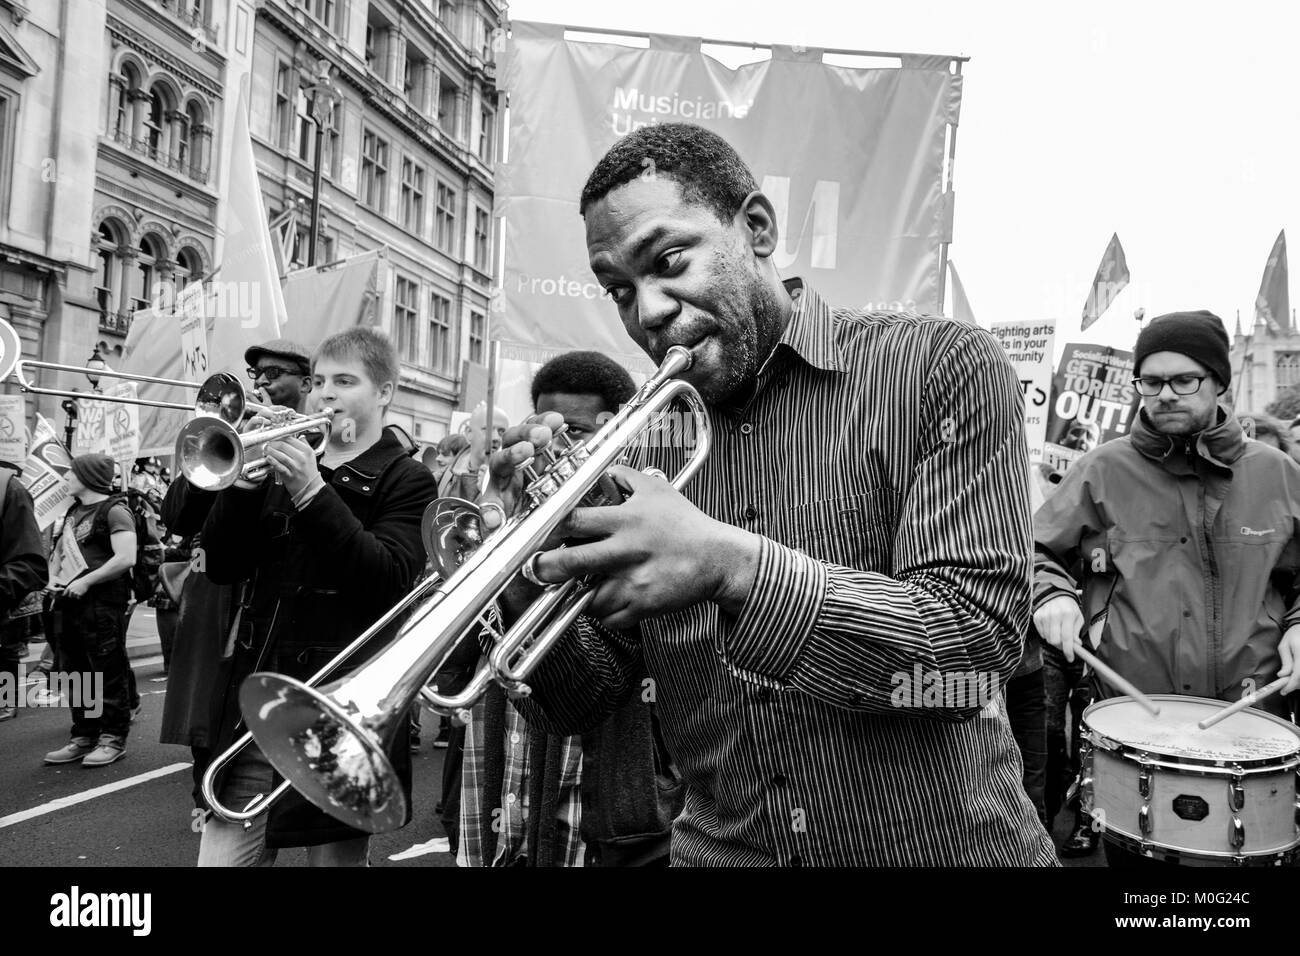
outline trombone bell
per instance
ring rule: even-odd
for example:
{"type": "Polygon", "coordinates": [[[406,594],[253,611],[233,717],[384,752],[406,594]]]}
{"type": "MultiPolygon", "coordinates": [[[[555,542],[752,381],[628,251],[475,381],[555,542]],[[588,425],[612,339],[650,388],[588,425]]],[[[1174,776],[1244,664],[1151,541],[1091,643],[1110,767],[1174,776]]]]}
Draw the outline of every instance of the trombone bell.
{"type": "MultiPolygon", "coordinates": [[[[400,827],[406,818],[407,800],[400,781],[385,752],[384,737],[366,721],[359,721],[336,702],[330,692],[344,681],[316,689],[285,675],[258,673],[243,682],[239,696],[242,712],[258,717],[249,726],[264,755],[304,798],[348,825],[367,832],[385,832],[400,827]]],[[[406,710],[399,713],[404,728],[406,710]]]]}

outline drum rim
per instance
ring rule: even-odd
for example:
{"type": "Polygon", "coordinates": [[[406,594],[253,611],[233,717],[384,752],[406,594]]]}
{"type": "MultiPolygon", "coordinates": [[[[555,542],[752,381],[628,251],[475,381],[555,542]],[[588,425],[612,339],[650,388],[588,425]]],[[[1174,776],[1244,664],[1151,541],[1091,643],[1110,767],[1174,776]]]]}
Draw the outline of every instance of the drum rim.
{"type": "Polygon", "coordinates": [[[1237,863],[1241,865],[1281,865],[1297,855],[1300,850],[1300,835],[1284,846],[1245,853],[1190,849],[1145,839],[1114,827],[1103,825],[1100,834],[1101,838],[1118,845],[1125,849],[1134,850],[1145,855],[1147,850],[1162,859],[1180,862],[1187,860],[1203,861],[1207,863],[1237,863]]]}
{"type": "MultiPolygon", "coordinates": [[[[1162,748],[1127,743],[1101,731],[1089,723],[1089,715],[1098,709],[1121,702],[1137,703],[1132,696],[1121,695],[1094,702],[1085,709],[1080,719],[1081,725],[1086,731],[1084,742],[1112,753],[1160,758],[1145,761],[1154,764],[1171,761],[1178,765],[1221,768],[1230,773],[1232,767],[1253,768],[1278,768],[1300,757],[1300,727],[1272,714],[1254,707],[1247,708],[1242,712],[1265,718],[1287,731],[1294,738],[1294,746],[1286,753],[1270,757],[1238,758],[1218,758],[1196,757],[1168,752],[1162,748]],[[1102,746],[1095,738],[1111,742],[1115,746],[1102,746]]],[[[1219,710],[1229,702],[1213,699],[1173,694],[1146,695],[1153,701],[1189,701],[1206,704],[1219,710]]]]}

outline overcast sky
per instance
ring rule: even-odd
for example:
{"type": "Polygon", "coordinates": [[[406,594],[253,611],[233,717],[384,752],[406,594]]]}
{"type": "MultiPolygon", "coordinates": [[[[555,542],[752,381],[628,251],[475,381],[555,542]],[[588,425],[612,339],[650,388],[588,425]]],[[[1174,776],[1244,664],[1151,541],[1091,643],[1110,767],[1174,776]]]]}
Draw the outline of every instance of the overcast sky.
{"type": "MultiPolygon", "coordinates": [[[[1223,317],[1231,335],[1237,310],[1248,327],[1264,265],[1278,231],[1287,226],[1291,260],[1300,271],[1300,75],[1295,46],[1300,37],[1300,2],[1095,2],[1063,4],[940,0],[752,2],[682,0],[613,4],[605,0],[513,0],[508,11],[512,19],[815,47],[969,55],[955,169],[956,209],[952,255],[979,321],[1058,319],[1058,342],[1080,340],[1130,347],[1137,330],[1132,311],[1141,304],[1149,316],[1180,309],[1208,308],[1223,317]],[[1080,337],[1079,316],[1098,262],[1112,232],[1119,232],[1133,280],[1098,323],[1080,337]]],[[[1300,307],[1300,283],[1291,280],[1291,303],[1300,307]]]]}

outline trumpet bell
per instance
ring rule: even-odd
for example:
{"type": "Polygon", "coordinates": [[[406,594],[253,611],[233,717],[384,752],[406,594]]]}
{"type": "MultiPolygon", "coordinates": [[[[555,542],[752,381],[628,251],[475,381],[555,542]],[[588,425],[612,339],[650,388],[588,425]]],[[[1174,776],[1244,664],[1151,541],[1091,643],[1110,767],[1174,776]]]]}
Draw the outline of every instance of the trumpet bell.
{"type": "Polygon", "coordinates": [[[215,491],[231,486],[239,478],[244,458],[242,442],[233,424],[219,414],[197,417],[184,425],[177,437],[176,452],[179,469],[194,486],[202,490],[215,491]]]}
{"type": "MultiPolygon", "coordinates": [[[[250,676],[241,687],[239,697],[242,713],[257,716],[247,723],[255,741],[269,761],[310,803],[348,825],[371,834],[400,828],[407,816],[407,801],[401,781],[386,754],[386,740],[391,734],[392,714],[382,714],[375,720],[361,717],[340,705],[330,692],[344,683],[345,678],[319,689],[284,675],[263,672],[250,676]]],[[[404,709],[399,714],[404,729],[406,718],[404,709]]]]}

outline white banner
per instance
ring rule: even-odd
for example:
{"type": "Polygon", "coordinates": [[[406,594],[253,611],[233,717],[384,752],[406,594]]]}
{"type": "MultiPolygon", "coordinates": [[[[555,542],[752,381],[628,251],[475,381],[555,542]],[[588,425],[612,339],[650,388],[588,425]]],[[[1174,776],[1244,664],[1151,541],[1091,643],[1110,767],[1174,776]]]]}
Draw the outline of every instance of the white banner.
{"type": "Polygon", "coordinates": [[[178,304],[178,315],[180,324],[183,365],[182,380],[202,382],[206,378],[209,361],[206,331],[205,302],[205,293],[201,282],[193,282],[180,293],[178,304]]]}
{"type": "Polygon", "coordinates": [[[0,395],[0,460],[20,464],[27,458],[27,441],[25,421],[25,402],[22,395],[0,395]]]}
{"type": "MultiPolygon", "coordinates": [[[[107,453],[122,465],[124,475],[129,474],[131,466],[140,453],[139,405],[123,403],[105,403],[109,405],[106,415],[106,431],[109,449],[107,453]]],[[[137,384],[133,382],[123,382],[106,390],[105,394],[133,399],[137,397],[137,384]]]]}
{"type": "Polygon", "coordinates": [[[1031,462],[1042,462],[1053,375],[1052,361],[1055,331],[1055,319],[1033,323],[1001,322],[991,323],[990,330],[1003,346],[1020,381],[1024,398],[1025,429],[1031,462]]]}

